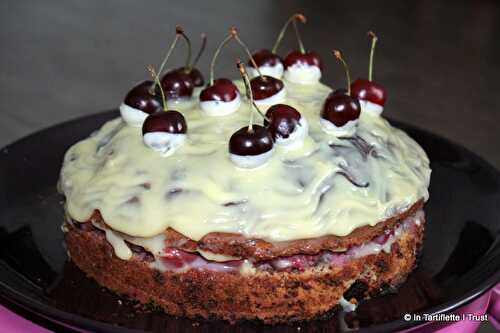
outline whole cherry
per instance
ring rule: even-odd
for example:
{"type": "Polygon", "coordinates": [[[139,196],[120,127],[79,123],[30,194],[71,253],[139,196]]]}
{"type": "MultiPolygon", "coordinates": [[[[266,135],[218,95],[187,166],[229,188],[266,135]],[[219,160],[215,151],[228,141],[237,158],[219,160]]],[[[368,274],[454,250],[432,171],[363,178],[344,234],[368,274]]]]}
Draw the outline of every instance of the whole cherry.
{"type": "Polygon", "coordinates": [[[149,81],[144,81],[137,85],[128,92],[120,108],[120,113],[125,122],[130,125],[136,127],[142,126],[142,124],[147,115],[163,109],[161,99],[156,90],[154,82],[147,80],[149,81]]]}
{"type": "Polygon", "coordinates": [[[306,120],[297,109],[289,105],[283,104],[277,104],[270,107],[265,114],[266,118],[264,124],[269,130],[275,143],[281,145],[293,148],[301,146],[308,133],[308,125],[306,120]]]}
{"type": "Polygon", "coordinates": [[[241,156],[257,156],[271,151],[273,147],[273,140],[270,131],[266,128],[260,125],[252,124],[252,126],[245,126],[241,128],[232,135],[229,142],[229,150],[230,154],[241,156]]]}
{"type": "Polygon", "coordinates": [[[282,81],[273,77],[265,75],[254,77],[250,82],[251,87],[255,102],[259,105],[268,105],[277,103],[281,102],[285,99],[286,95],[286,91],[284,85],[282,81]]]}
{"type": "Polygon", "coordinates": [[[302,84],[313,84],[319,82],[322,74],[323,65],[319,54],[313,51],[306,51],[300,36],[296,22],[299,21],[306,24],[306,18],[301,14],[296,14],[292,21],[297,40],[299,45],[299,49],[291,51],[285,58],[283,62],[285,69],[284,78],[291,82],[302,84]]]}
{"type": "Polygon", "coordinates": [[[163,101],[163,109],[149,115],[145,119],[142,125],[143,140],[145,145],[156,151],[160,152],[164,156],[169,156],[174,153],[176,149],[184,143],[187,130],[187,124],[183,115],[177,111],[167,109],[166,96],[159,82],[159,76],[151,65],[149,68],[151,73],[154,77],[155,81],[158,85],[163,101]]]}
{"type": "Polygon", "coordinates": [[[254,100],[257,105],[266,105],[278,103],[284,100],[286,95],[285,86],[281,80],[271,76],[263,75],[260,71],[260,67],[256,63],[248,48],[243,41],[239,38],[238,34],[234,34],[234,38],[246,52],[250,59],[249,61],[253,64],[253,67],[257,74],[250,82],[250,87],[252,91],[254,100]]]}
{"type": "Polygon", "coordinates": [[[227,37],[220,43],[213,56],[210,67],[210,80],[208,84],[201,92],[199,97],[201,109],[208,115],[213,116],[224,116],[233,113],[239,108],[241,101],[239,90],[231,80],[224,78],[214,79],[214,70],[217,59],[222,49],[230,40],[234,39],[237,34],[237,30],[235,28],[231,28],[227,37]]]}
{"type": "Polygon", "coordinates": [[[272,51],[267,49],[262,49],[257,51],[252,54],[252,58],[254,59],[255,63],[259,68],[255,69],[252,61],[250,60],[248,61],[249,71],[251,76],[254,77],[259,75],[259,72],[265,75],[274,77],[278,79],[282,77],[284,69],[283,62],[280,56],[276,54],[272,51]]]}
{"type": "MultiPolygon", "coordinates": [[[[158,75],[152,66],[148,66],[148,69],[153,77],[154,81],[145,81],[130,90],[120,108],[120,113],[122,118],[129,126],[140,127],[148,115],[156,112],[162,109],[162,101],[160,98],[160,92],[165,103],[164,92],[158,79],[158,75]]],[[[179,38],[179,27],[176,28],[176,36],[171,44],[168,52],[162,63],[162,67],[165,65],[169,57],[176,45],[179,38]]],[[[164,103],[163,107],[167,107],[164,103]]]]}
{"type": "Polygon", "coordinates": [[[244,168],[254,168],[262,165],[267,162],[272,155],[273,149],[273,139],[271,133],[268,128],[260,125],[253,124],[253,112],[254,107],[257,109],[254,102],[248,75],[242,62],[238,62],[238,68],[245,84],[246,92],[250,102],[250,118],[248,126],[242,127],[232,135],[229,141],[229,156],[232,162],[239,167],[244,168]]]}
{"type": "Polygon", "coordinates": [[[182,67],[176,69],[173,71],[180,72],[178,71],[185,73],[189,75],[193,84],[194,88],[204,87],[203,86],[205,82],[204,77],[200,70],[195,67],[202,55],[206,47],[206,40],[207,42],[206,34],[201,34],[202,42],[200,48],[197,55],[192,63],[190,61],[190,48],[188,48],[188,57],[186,65],[182,67]]]}
{"type": "Polygon", "coordinates": [[[371,44],[369,66],[368,79],[356,79],[351,85],[351,94],[359,99],[362,111],[374,115],[380,115],[383,111],[387,96],[386,90],[379,84],[373,81],[373,61],[376,44],[378,39],[376,35],[371,30],[368,34],[371,38],[371,44]]]}
{"type": "MultiPolygon", "coordinates": [[[[172,99],[174,100],[191,97],[194,88],[194,84],[192,79],[190,75],[185,71],[172,70],[168,72],[162,77],[161,81],[161,85],[165,94],[168,99],[172,99]]],[[[187,67],[190,63],[191,45],[189,38],[186,35],[181,27],[177,25],[176,30],[176,41],[180,36],[185,40],[188,46],[187,67]]],[[[160,66],[159,74],[161,74],[164,67],[166,61],[165,59],[160,66]]],[[[166,59],[168,58],[173,50],[173,47],[171,47],[168,52],[165,58],[166,59]]]]}
{"type": "Polygon", "coordinates": [[[344,94],[342,91],[332,92],[326,99],[322,107],[320,122],[323,129],[326,133],[335,135],[341,137],[346,137],[351,136],[355,133],[358,120],[360,115],[361,109],[359,101],[356,97],[351,96],[350,85],[350,76],[347,64],[342,57],[340,51],[334,50],[335,57],[344,65],[347,79],[347,93],[344,94]]]}
{"type": "Polygon", "coordinates": [[[167,111],[162,111],[154,113],[148,116],[144,122],[142,129],[142,133],[144,134],[148,133],[161,132],[173,134],[186,134],[187,130],[187,125],[184,116],[180,112],[173,110],[169,110],[167,111]]]}

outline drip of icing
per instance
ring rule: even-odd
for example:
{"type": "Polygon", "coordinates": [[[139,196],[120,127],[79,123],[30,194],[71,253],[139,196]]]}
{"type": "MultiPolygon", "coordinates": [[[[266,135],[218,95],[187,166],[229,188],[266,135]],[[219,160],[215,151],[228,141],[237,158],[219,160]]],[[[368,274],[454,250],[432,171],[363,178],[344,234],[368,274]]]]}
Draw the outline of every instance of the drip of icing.
{"type": "Polygon", "coordinates": [[[106,239],[111,245],[114,249],[114,251],[117,257],[124,260],[129,260],[132,256],[132,252],[128,245],[125,243],[124,238],[121,237],[111,230],[107,228],[103,231],[105,231],[105,235],[106,239]]]}
{"type": "MultiPolygon", "coordinates": [[[[61,172],[60,187],[65,196],[68,213],[76,221],[87,221],[95,210],[99,210],[106,224],[115,230],[133,237],[150,237],[160,234],[170,227],[195,241],[211,232],[228,232],[271,241],[282,241],[331,235],[345,236],[360,226],[373,225],[401,211],[422,198],[427,199],[430,175],[429,160],[420,146],[403,132],[393,127],[383,118],[361,114],[355,133],[371,149],[369,154],[361,153],[358,143],[324,133],[320,125],[319,110],[330,89],[322,84],[301,85],[284,81],[287,91],[286,103],[299,110],[310,126],[303,145],[291,151],[277,144],[273,153],[262,168],[246,169],[235,166],[229,158],[228,147],[229,138],[235,130],[247,125],[250,108],[247,100],[242,101],[239,111],[224,117],[209,117],[196,105],[180,110],[186,118],[189,129],[184,143],[167,159],[144,145],[140,128],[122,125],[121,119],[111,120],[92,136],[72,146],[66,154],[61,172]],[[361,184],[370,184],[362,188],[337,174],[346,170],[361,184]],[[228,202],[244,202],[238,206],[224,205],[228,202]],[[148,189],[139,185],[149,183],[148,189]]],[[[235,82],[240,89],[244,89],[241,82],[235,82]]]]}
{"type": "Polygon", "coordinates": [[[348,301],[342,296],[339,300],[339,304],[343,309],[344,312],[352,312],[356,310],[357,306],[356,304],[351,303],[348,301]]]}

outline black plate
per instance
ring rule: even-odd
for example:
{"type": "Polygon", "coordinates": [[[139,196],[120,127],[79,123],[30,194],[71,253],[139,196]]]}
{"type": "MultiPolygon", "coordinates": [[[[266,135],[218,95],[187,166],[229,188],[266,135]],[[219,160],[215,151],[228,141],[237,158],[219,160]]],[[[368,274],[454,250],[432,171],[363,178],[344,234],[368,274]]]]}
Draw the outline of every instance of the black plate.
{"type": "MultiPolygon", "coordinates": [[[[279,331],[297,331],[295,326],[268,327],[255,323],[246,323],[234,326],[221,322],[198,322],[170,317],[152,310],[146,310],[105,290],[87,278],[67,260],[60,226],[63,220],[62,197],[56,192],[56,184],[64,153],[72,144],[86,137],[107,120],[118,115],[115,110],[60,124],[27,137],[3,149],[0,154],[0,293],[4,298],[38,314],[85,329],[113,332],[124,332],[140,330],[183,331],[279,331]]],[[[426,207],[428,221],[424,248],[418,269],[413,272],[397,294],[391,293],[361,304],[354,315],[337,315],[330,319],[301,324],[301,331],[345,331],[347,326],[358,325],[371,331],[402,329],[417,324],[401,320],[403,314],[409,312],[438,313],[451,311],[479,296],[500,280],[500,214],[497,210],[500,203],[500,174],[484,161],[465,149],[437,136],[404,124],[395,122],[396,126],[404,129],[421,144],[430,157],[433,171],[430,190],[431,198],[426,207]]]]}

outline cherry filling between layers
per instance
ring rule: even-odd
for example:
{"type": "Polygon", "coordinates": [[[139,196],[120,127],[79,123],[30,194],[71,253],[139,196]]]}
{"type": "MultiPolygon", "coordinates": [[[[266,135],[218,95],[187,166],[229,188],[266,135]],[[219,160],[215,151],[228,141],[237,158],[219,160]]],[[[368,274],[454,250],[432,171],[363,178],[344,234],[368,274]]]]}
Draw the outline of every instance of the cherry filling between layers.
{"type": "MultiPolygon", "coordinates": [[[[334,252],[326,250],[314,255],[295,255],[287,257],[280,257],[270,260],[256,262],[246,259],[231,258],[227,261],[219,261],[209,260],[197,252],[188,252],[172,247],[162,248],[161,253],[153,254],[143,247],[133,243],[129,240],[122,239],[124,243],[137,258],[144,261],[154,268],[163,272],[167,271],[180,273],[193,269],[246,274],[256,272],[301,272],[307,269],[322,266],[343,266],[351,260],[383,252],[390,253],[392,244],[398,240],[405,233],[415,234],[418,226],[424,222],[424,213],[422,208],[414,214],[398,223],[395,228],[388,230],[371,241],[358,246],[354,246],[343,252],[334,252]]],[[[116,253],[116,239],[109,240],[109,230],[104,231],[102,227],[88,223],[74,223],[70,224],[81,230],[89,232],[96,232],[105,237],[114,248],[116,253]]],[[[224,257],[215,254],[213,256],[224,257]]],[[[119,237],[114,234],[114,238],[119,237]]]]}

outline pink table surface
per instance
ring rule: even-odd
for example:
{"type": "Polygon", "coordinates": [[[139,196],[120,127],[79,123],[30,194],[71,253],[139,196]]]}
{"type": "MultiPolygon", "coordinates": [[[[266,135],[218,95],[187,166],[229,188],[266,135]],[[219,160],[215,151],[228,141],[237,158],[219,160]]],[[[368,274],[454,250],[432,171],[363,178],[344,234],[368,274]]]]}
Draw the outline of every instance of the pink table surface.
{"type": "MultiPolygon", "coordinates": [[[[455,311],[455,313],[470,313],[478,315],[487,313],[489,320],[496,329],[500,331],[500,282],[490,291],[486,293],[472,302],[455,311]]],[[[51,331],[36,324],[10,310],[4,306],[0,304],[0,332],[13,332],[36,333],[50,333],[51,331]]],[[[445,333],[460,332],[462,333],[475,332],[478,328],[481,322],[475,321],[465,320],[453,323],[437,322],[426,323],[421,326],[407,330],[404,332],[419,333],[445,333]]]]}

